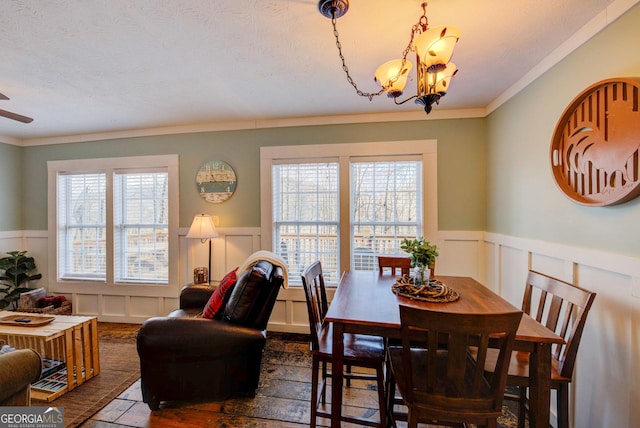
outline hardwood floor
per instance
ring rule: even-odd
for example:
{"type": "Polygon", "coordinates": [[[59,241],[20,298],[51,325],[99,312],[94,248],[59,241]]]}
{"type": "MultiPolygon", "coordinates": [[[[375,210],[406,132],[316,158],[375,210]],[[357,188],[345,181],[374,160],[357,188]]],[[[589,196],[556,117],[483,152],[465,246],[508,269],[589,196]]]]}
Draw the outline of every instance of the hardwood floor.
{"type": "MultiPolygon", "coordinates": [[[[139,380],[80,427],[87,428],[154,427],[232,427],[298,428],[309,426],[310,416],[310,403],[311,358],[308,343],[302,335],[281,335],[271,334],[268,340],[263,360],[260,385],[255,398],[230,399],[218,402],[180,402],[162,403],[160,409],[152,412],[142,400],[139,380]]],[[[345,388],[344,399],[347,404],[343,411],[353,415],[369,417],[377,421],[378,416],[376,391],[374,382],[353,381],[351,388],[345,388]]],[[[512,415],[507,414],[501,423],[501,427],[512,426],[512,415]]],[[[318,426],[328,426],[330,421],[318,418],[318,426]]],[[[119,333],[116,328],[107,334],[116,335],[128,333],[119,333]]],[[[326,406],[330,406],[330,387],[326,406]]],[[[343,424],[344,427],[352,427],[356,425],[343,424]]],[[[399,422],[399,427],[406,426],[399,422]]]]}

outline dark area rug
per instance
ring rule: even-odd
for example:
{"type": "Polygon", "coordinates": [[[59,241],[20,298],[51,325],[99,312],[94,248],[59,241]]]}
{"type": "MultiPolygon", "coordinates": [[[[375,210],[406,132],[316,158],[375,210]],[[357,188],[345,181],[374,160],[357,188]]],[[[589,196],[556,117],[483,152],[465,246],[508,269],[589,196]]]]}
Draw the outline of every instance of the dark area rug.
{"type": "Polygon", "coordinates": [[[140,377],[139,368],[139,362],[135,342],[135,335],[139,326],[132,326],[114,331],[106,329],[99,323],[99,335],[100,373],[78,387],[49,403],[32,399],[32,406],[52,406],[64,408],[65,427],[75,427],[79,425],[119,395],[131,385],[140,377]]]}

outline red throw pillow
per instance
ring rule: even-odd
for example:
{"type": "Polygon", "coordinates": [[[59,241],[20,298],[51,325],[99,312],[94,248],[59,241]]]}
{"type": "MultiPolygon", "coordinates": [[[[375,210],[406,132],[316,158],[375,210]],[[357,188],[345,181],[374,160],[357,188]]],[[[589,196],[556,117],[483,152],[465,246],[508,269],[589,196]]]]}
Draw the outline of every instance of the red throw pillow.
{"type": "Polygon", "coordinates": [[[212,294],[204,309],[203,314],[203,318],[213,319],[217,313],[221,310],[224,302],[225,296],[227,293],[231,292],[236,283],[237,278],[236,274],[238,267],[235,268],[224,276],[217,287],[212,294]]]}

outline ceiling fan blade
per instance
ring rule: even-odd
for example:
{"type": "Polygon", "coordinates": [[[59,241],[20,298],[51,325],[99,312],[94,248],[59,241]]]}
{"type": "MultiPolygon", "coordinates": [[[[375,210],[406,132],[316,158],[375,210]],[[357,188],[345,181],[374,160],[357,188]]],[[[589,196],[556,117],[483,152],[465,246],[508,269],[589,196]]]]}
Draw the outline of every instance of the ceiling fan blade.
{"type": "Polygon", "coordinates": [[[31,123],[34,119],[4,110],[0,109],[0,116],[1,116],[18,121],[25,123],[31,123]]]}
{"type": "Polygon", "coordinates": [[[3,100],[9,100],[9,98],[3,94],[1,92],[0,95],[0,99],[3,100]]]}

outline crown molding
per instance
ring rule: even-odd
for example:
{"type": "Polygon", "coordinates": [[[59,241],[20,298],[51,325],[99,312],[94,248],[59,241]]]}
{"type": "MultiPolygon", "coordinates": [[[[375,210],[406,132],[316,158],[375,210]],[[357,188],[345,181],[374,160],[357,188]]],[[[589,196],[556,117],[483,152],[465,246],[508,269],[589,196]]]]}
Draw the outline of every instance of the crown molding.
{"type": "Polygon", "coordinates": [[[23,146],[23,140],[17,138],[6,136],[0,135],[0,143],[1,143],[18,146],[23,146]]]}
{"type": "MultiPolygon", "coordinates": [[[[370,123],[435,120],[472,118],[481,118],[486,116],[486,109],[481,108],[477,109],[445,110],[434,110],[428,117],[421,111],[367,114],[322,116],[308,117],[216,122],[192,125],[160,127],[119,131],[94,133],[27,139],[7,138],[7,143],[25,147],[58,144],[98,141],[128,138],[194,133],[276,128],[331,125],[342,124],[370,123]]],[[[5,142],[1,136],[0,142],[5,142]]]]}
{"type": "Polygon", "coordinates": [[[553,51],[519,80],[500,95],[486,107],[487,115],[494,111],[525,88],[534,81],[577,49],[613,22],[637,4],[640,0],[617,0],[612,3],[603,11],[591,20],[553,51]]]}

